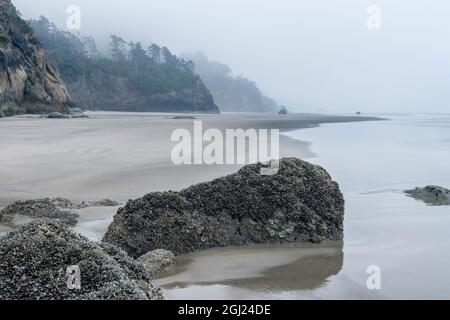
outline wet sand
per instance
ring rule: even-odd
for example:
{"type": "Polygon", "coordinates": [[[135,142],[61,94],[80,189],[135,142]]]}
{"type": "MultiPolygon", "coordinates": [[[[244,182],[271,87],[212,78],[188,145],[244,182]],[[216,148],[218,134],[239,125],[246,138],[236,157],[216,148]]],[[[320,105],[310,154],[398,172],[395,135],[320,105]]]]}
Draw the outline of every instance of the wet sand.
{"type": "Polygon", "coordinates": [[[286,245],[274,244],[219,248],[192,253],[178,257],[176,266],[162,272],[154,282],[158,286],[162,287],[167,298],[180,298],[180,295],[190,293],[192,298],[203,298],[208,299],[208,294],[214,295],[217,288],[232,287],[235,292],[242,291],[254,292],[255,297],[262,297],[268,293],[272,294],[289,291],[304,290],[309,290],[319,287],[324,284],[329,277],[335,275],[341,270],[343,263],[343,245],[339,242],[330,242],[319,245],[305,244],[294,244],[286,245]]]}
{"type": "Polygon", "coordinates": [[[79,220],[77,224],[74,228],[75,231],[81,234],[94,241],[101,241],[106,232],[107,228],[113,222],[113,217],[117,211],[121,207],[119,206],[117,207],[91,207],[75,210],[80,216],[79,220]]]}
{"type": "MultiPolygon", "coordinates": [[[[96,200],[106,198],[122,201],[142,196],[148,192],[170,190],[179,190],[196,183],[210,180],[236,171],[240,166],[220,165],[208,166],[202,165],[175,166],[170,159],[172,147],[176,144],[170,140],[173,130],[179,128],[192,130],[194,119],[171,119],[172,115],[144,113],[118,113],[96,112],[90,114],[91,119],[42,119],[8,118],[0,120],[0,187],[0,206],[12,200],[41,198],[46,197],[64,197],[77,202],[84,200],[96,200]]],[[[368,118],[309,115],[290,115],[288,116],[223,114],[225,115],[194,115],[198,120],[202,120],[205,128],[231,129],[240,128],[278,128],[283,131],[317,126],[322,123],[370,120],[368,118]]],[[[304,158],[312,156],[308,143],[282,136],[280,143],[280,152],[282,156],[293,156],[304,158]]]]}
{"type": "Polygon", "coordinates": [[[260,250],[256,247],[216,249],[180,257],[180,266],[156,281],[163,289],[166,296],[171,299],[448,299],[450,295],[450,254],[448,250],[450,218],[448,206],[429,206],[404,194],[403,190],[430,184],[450,187],[450,168],[447,163],[450,158],[450,115],[390,115],[391,121],[344,124],[328,124],[318,128],[293,131],[287,134],[293,138],[312,142],[311,148],[318,155],[309,161],[323,166],[340,185],[346,201],[344,233],[345,237],[342,249],[333,252],[327,247],[297,248],[293,251],[288,251],[278,245],[260,250]],[[380,285],[378,289],[366,285],[369,278],[368,269],[375,266],[380,270],[380,285]]]}

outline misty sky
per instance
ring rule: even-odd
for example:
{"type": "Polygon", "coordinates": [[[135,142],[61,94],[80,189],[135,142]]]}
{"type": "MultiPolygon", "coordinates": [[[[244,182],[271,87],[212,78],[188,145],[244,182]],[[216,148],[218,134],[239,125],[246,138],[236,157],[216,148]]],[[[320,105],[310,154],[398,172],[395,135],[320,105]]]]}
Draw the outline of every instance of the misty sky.
{"type": "Polygon", "coordinates": [[[43,14],[60,27],[65,28],[67,17],[66,9],[70,5],[79,5],[82,11],[82,34],[103,38],[113,33],[130,40],[146,43],[154,42],[167,47],[176,54],[188,52],[202,51],[212,59],[228,64],[236,74],[242,74],[255,81],[265,93],[293,111],[340,113],[360,111],[367,112],[450,112],[450,0],[237,0],[12,0],[26,18],[37,17],[43,14]],[[368,15],[366,11],[369,5],[378,5],[381,9],[381,30],[368,30],[366,23],[368,15]]]}

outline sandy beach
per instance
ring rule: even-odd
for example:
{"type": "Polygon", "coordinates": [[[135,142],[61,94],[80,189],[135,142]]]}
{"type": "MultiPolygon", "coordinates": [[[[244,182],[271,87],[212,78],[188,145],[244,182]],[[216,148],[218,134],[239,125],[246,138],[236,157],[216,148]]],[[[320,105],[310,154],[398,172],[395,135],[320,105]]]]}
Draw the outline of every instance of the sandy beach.
{"type": "MultiPolygon", "coordinates": [[[[391,298],[448,297],[448,281],[446,275],[450,262],[446,249],[448,241],[448,208],[428,206],[403,194],[403,190],[426,184],[448,185],[448,118],[429,115],[390,116],[390,121],[362,121],[376,118],[305,115],[274,116],[225,114],[221,115],[193,115],[208,128],[277,128],[281,128],[280,151],[282,157],[298,157],[323,166],[340,185],[345,196],[346,206],[343,243],[279,245],[269,245],[219,248],[178,256],[178,265],[159,275],[155,282],[169,299],[375,299],[391,298]],[[374,264],[379,265],[383,273],[382,290],[367,290],[367,267],[374,264]]],[[[90,119],[59,120],[12,118],[0,120],[1,147],[0,162],[0,200],[3,205],[12,200],[62,196],[75,201],[109,199],[124,202],[153,191],[179,190],[193,184],[235,172],[240,166],[197,165],[175,166],[170,157],[173,144],[169,137],[175,128],[192,129],[194,119],[173,119],[173,115],[164,114],[92,113],[90,119]]],[[[90,207],[77,210],[81,217],[74,230],[95,241],[101,240],[118,207],[90,207]]],[[[12,230],[0,224],[0,234],[12,230]]]]}
{"type": "MultiPolygon", "coordinates": [[[[152,191],[179,190],[195,183],[202,182],[234,172],[240,167],[235,165],[191,165],[175,166],[171,160],[171,150],[176,143],[170,141],[172,132],[181,127],[192,131],[194,119],[174,119],[172,114],[93,112],[90,119],[31,119],[20,117],[0,120],[1,151],[0,156],[0,204],[13,200],[49,197],[63,197],[76,201],[108,198],[120,201],[136,198],[152,191]]],[[[231,129],[244,129],[253,128],[278,129],[282,132],[295,129],[315,127],[322,123],[328,123],[370,120],[372,118],[313,115],[305,114],[282,116],[247,114],[225,114],[221,115],[194,115],[197,120],[202,120],[204,128],[231,129]]],[[[307,143],[281,136],[280,153],[282,157],[292,156],[305,159],[312,156],[307,143]]]]}

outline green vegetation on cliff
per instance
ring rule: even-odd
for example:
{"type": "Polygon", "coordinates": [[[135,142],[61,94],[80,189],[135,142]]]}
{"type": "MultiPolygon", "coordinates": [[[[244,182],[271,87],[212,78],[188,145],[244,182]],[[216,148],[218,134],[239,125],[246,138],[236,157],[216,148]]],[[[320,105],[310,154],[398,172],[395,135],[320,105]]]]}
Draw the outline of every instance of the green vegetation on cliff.
{"type": "Polygon", "coordinates": [[[97,48],[95,41],[88,37],[79,37],[74,34],[60,30],[45,18],[45,17],[29,22],[49,55],[56,61],[62,76],[76,105],[85,108],[106,110],[135,111],[200,112],[219,112],[211,95],[204,85],[199,76],[195,74],[193,62],[177,58],[167,48],[152,44],[147,47],[139,43],[128,42],[118,36],[112,35],[110,39],[110,46],[108,54],[101,54],[97,48]]]}

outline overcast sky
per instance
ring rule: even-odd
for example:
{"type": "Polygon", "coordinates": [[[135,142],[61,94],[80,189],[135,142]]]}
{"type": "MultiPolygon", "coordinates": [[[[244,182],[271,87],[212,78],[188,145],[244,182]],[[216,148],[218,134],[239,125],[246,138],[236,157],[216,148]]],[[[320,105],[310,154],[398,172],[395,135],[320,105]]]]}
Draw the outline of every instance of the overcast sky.
{"type": "Polygon", "coordinates": [[[103,38],[113,33],[130,40],[146,43],[154,42],[166,46],[175,53],[202,51],[212,59],[228,64],[236,74],[242,74],[255,81],[267,95],[286,105],[293,111],[341,113],[360,111],[367,112],[450,112],[450,0],[219,0],[12,0],[26,18],[46,16],[60,27],[65,27],[68,15],[66,11],[69,5],[79,5],[82,13],[81,30],[83,34],[103,38]],[[367,10],[370,5],[377,5],[381,10],[381,30],[370,30],[367,26],[367,10]]]}

